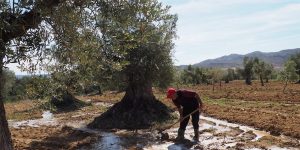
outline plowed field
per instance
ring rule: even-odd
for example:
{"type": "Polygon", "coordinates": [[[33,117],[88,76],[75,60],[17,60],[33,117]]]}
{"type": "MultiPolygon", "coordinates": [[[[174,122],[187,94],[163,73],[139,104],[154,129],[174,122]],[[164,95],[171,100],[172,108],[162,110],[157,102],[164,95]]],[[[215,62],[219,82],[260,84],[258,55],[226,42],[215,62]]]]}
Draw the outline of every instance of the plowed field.
{"type": "Polygon", "coordinates": [[[200,94],[206,107],[204,111],[206,115],[233,122],[247,125],[271,132],[271,134],[276,135],[282,134],[300,139],[300,84],[290,84],[288,85],[285,93],[283,93],[283,83],[274,81],[266,84],[265,86],[261,86],[258,81],[254,81],[253,85],[247,85],[242,81],[235,81],[228,84],[222,84],[222,86],[216,85],[214,91],[212,85],[207,85],[185,86],[181,88],[193,90],[200,94]]]}

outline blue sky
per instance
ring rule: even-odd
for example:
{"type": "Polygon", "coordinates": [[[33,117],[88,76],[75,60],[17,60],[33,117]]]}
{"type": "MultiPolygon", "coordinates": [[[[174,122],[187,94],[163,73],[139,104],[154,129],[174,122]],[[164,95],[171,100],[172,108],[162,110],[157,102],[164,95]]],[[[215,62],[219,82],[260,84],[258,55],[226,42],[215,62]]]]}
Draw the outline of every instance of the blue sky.
{"type": "MultiPolygon", "coordinates": [[[[272,52],[287,49],[300,47],[300,0],[159,0],[165,5],[171,5],[171,13],[175,13],[179,16],[178,21],[177,34],[179,37],[175,42],[176,46],[174,56],[174,61],[175,65],[194,64],[204,60],[218,57],[235,53],[240,54],[244,54],[255,51],[272,52]]],[[[15,65],[10,65],[10,68],[14,70],[18,74],[26,74],[17,70],[15,65]]]]}
{"type": "Polygon", "coordinates": [[[233,53],[244,54],[255,51],[272,52],[287,49],[300,47],[300,0],[160,0],[163,4],[171,6],[171,12],[178,14],[178,22],[177,33],[179,37],[175,42],[176,46],[175,48],[174,61],[175,65],[192,64],[208,59],[219,57],[224,55],[228,55],[233,53]]]}

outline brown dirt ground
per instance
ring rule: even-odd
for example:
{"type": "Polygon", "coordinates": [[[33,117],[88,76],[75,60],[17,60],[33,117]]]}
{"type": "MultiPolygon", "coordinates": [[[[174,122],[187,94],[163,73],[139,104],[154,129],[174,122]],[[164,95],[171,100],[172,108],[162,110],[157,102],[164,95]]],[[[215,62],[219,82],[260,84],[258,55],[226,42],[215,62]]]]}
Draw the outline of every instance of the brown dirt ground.
{"type": "MultiPolygon", "coordinates": [[[[182,86],[182,88],[194,90],[201,95],[205,105],[205,114],[211,116],[231,122],[239,123],[255,127],[261,129],[269,131],[274,135],[282,134],[294,137],[300,139],[300,84],[292,84],[288,85],[286,94],[281,91],[283,87],[281,82],[271,82],[262,88],[256,80],[252,86],[245,85],[243,81],[235,81],[228,84],[223,84],[222,87],[216,86],[214,92],[211,85],[182,86]]],[[[100,135],[95,135],[81,131],[76,130],[73,128],[62,125],[58,126],[50,127],[43,126],[39,128],[28,127],[24,127],[20,129],[15,129],[11,128],[11,131],[15,149],[74,149],[91,143],[100,135]]],[[[6,111],[8,119],[21,120],[41,118],[42,110],[38,106],[40,102],[27,100],[19,102],[5,104],[6,111]]],[[[59,118],[61,124],[69,122],[83,121],[89,123],[95,117],[107,110],[108,108],[98,105],[93,105],[85,107],[73,112],[66,112],[54,114],[54,118],[59,118]]],[[[99,102],[117,103],[125,93],[107,92],[101,96],[78,96],[79,99],[94,103],[99,102]]],[[[154,89],[155,96],[175,111],[175,107],[172,102],[166,99],[165,93],[154,89]]]]}
{"type": "Polygon", "coordinates": [[[6,103],[5,106],[6,114],[8,119],[18,120],[22,120],[31,119],[41,118],[42,112],[42,110],[37,108],[40,104],[41,103],[35,100],[25,100],[20,102],[6,103]]]}
{"type": "Polygon", "coordinates": [[[205,107],[204,111],[206,115],[233,122],[252,126],[269,132],[274,135],[278,135],[282,134],[300,139],[300,99],[300,84],[289,84],[285,94],[282,91],[284,85],[280,82],[275,82],[275,81],[268,83],[263,87],[256,81],[254,81],[253,85],[245,85],[243,81],[234,81],[228,84],[222,84],[221,88],[218,86],[215,87],[215,91],[212,91],[212,85],[185,86],[184,89],[190,89],[195,91],[200,94],[204,102],[205,107]]]}
{"type": "Polygon", "coordinates": [[[244,84],[244,81],[233,81],[228,84],[221,83],[223,84],[220,88],[219,84],[215,84],[215,91],[212,90],[214,86],[210,85],[189,86],[185,86],[182,88],[186,88],[190,89],[190,88],[197,91],[202,95],[208,97],[212,99],[218,99],[223,98],[243,100],[250,101],[270,101],[274,102],[275,101],[289,103],[300,103],[300,84],[288,84],[286,91],[283,94],[283,87],[284,83],[277,81],[273,81],[265,84],[265,86],[261,86],[259,82],[254,80],[252,85],[248,85],[244,84]]]}
{"type": "MultiPolygon", "coordinates": [[[[90,133],[78,130],[72,127],[72,125],[76,127],[78,126],[80,127],[82,123],[86,124],[92,121],[94,117],[98,116],[109,108],[106,106],[96,104],[100,102],[104,102],[108,104],[117,102],[117,98],[122,97],[122,93],[108,92],[102,96],[81,96],[77,98],[92,103],[92,105],[84,107],[74,111],[54,113],[54,117],[58,119],[58,125],[54,126],[47,126],[35,127],[23,126],[20,128],[10,128],[13,140],[14,145],[14,149],[18,150],[29,149],[53,150],[66,149],[70,150],[75,149],[89,145],[98,139],[101,135],[93,133],[90,133]],[[116,100],[110,100],[110,98],[114,98],[116,100]]],[[[13,103],[9,103],[5,104],[6,112],[8,119],[12,119],[16,121],[20,120],[37,119],[41,117],[43,111],[37,102],[35,101],[26,100],[13,103]]]]}
{"type": "Polygon", "coordinates": [[[79,148],[88,145],[94,141],[96,141],[98,137],[97,135],[77,130],[73,129],[74,128],[63,126],[65,127],[54,126],[56,127],[43,126],[42,127],[36,128],[28,127],[21,129],[11,129],[12,137],[13,137],[14,149],[19,150],[33,149],[38,150],[51,150],[69,149],[71,150],[79,148]]]}

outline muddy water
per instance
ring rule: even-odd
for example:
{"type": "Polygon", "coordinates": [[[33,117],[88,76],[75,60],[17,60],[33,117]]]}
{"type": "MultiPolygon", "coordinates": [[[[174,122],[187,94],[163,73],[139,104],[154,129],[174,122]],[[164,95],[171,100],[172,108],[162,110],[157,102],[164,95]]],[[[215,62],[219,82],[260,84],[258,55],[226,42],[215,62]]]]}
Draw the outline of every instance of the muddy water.
{"type": "Polygon", "coordinates": [[[104,149],[102,150],[121,150],[123,149],[120,142],[121,142],[120,138],[116,135],[112,133],[102,132],[104,133],[101,133],[102,138],[101,138],[100,142],[98,142],[92,145],[92,149],[100,150],[104,149]]]}
{"type": "MultiPolygon", "coordinates": [[[[290,146],[280,147],[279,145],[263,146],[258,144],[255,146],[247,143],[255,142],[259,141],[262,137],[271,136],[268,132],[257,130],[253,128],[246,126],[230,123],[220,120],[208,117],[201,116],[200,127],[200,135],[199,142],[193,142],[192,138],[194,134],[193,127],[189,125],[186,130],[185,135],[186,140],[182,142],[177,143],[171,140],[167,141],[155,140],[152,142],[139,141],[136,138],[136,145],[133,149],[156,150],[174,150],[197,149],[214,149],[223,150],[230,149],[261,150],[265,149],[272,150],[300,150],[296,147],[288,147],[290,146]]],[[[102,135],[101,140],[92,146],[90,149],[96,150],[109,149],[113,150],[116,149],[132,149],[132,147],[127,147],[125,141],[122,136],[118,136],[118,133],[115,134],[111,133],[106,133],[102,135]]],[[[170,135],[170,139],[174,139],[177,134],[177,128],[172,128],[165,131],[170,135]]],[[[282,137],[276,137],[279,138],[284,138],[282,137]]]]}
{"type": "Polygon", "coordinates": [[[53,114],[49,111],[44,111],[42,115],[43,118],[39,119],[31,120],[20,121],[8,120],[9,126],[11,126],[15,128],[20,128],[24,126],[37,127],[39,127],[43,125],[48,126],[53,126],[58,124],[57,120],[53,117],[53,114]]]}
{"type": "Polygon", "coordinates": [[[264,131],[257,130],[253,128],[246,126],[230,123],[229,123],[226,121],[216,119],[209,117],[202,116],[200,117],[204,120],[210,121],[216,123],[216,128],[220,128],[221,125],[221,131],[223,127],[224,129],[224,125],[227,128],[231,127],[235,128],[237,127],[242,130],[246,132],[252,131],[256,136],[254,140],[253,138],[253,141],[259,140],[261,137],[265,136],[269,136],[270,134],[264,131]]]}
{"type": "MultiPolygon", "coordinates": [[[[65,122],[65,125],[73,127],[73,128],[87,132],[95,132],[100,135],[99,141],[93,144],[87,149],[96,150],[110,150],[133,149],[156,150],[174,150],[197,149],[215,149],[222,150],[231,149],[260,150],[264,149],[277,150],[299,150],[299,147],[291,147],[288,145],[283,146],[279,143],[270,145],[248,144],[258,142],[265,137],[273,137],[268,132],[257,130],[250,127],[227,122],[209,117],[201,116],[199,132],[200,132],[199,142],[194,142],[192,139],[194,132],[192,126],[188,126],[185,133],[186,140],[182,142],[175,142],[174,140],[177,134],[177,128],[172,128],[166,131],[169,135],[171,140],[164,141],[154,138],[156,136],[147,136],[154,133],[147,131],[142,131],[135,135],[124,138],[124,134],[133,132],[131,131],[122,130],[122,135],[118,132],[103,132],[95,130],[87,129],[85,121],[65,122]],[[129,147],[128,141],[132,141],[129,147]]],[[[53,117],[53,114],[46,110],[43,114],[41,119],[21,121],[9,121],[9,125],[15,128],[21,128],[25,126],[38,127],[44,125],[53,126],[58,124],[57,119],[53,117]]],[[[275,139],[290,142],[292,141],[299,145],[299,141],[288,137],[280,136],[275,139]]]]}

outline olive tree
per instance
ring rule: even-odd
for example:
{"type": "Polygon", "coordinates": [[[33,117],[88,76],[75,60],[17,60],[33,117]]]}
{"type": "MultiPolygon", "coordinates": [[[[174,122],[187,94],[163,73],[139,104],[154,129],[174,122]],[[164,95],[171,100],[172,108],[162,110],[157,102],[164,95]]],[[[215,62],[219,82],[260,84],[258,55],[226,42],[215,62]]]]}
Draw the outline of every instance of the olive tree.
{"type": "Polygon", "coordinates": [[[264,73],[266,69],[266,63],[264,61],[260,60],[257,58],[254,59],[253,71],[258,77],[261,83],[261,86],[264,86],[264,80],[263,82],[264,77],[264,73]]]}
{"type": "Polygon", "coordinates": [[[253,58],[245,57],[243,61],[244,68],[242,74],[243,72],[244,79],[245,77],[245,82],[247,85],[251,85],[252,83],[252,78],[254,73],[253,70],[254,60],[253,58]]]}
{"type": "Polygon", "coordinates": [[[285,82],[283,90],[284,93],[289,82],[293,82],[299,79],[298,78],[296,71],[296,66],[297,66],[295,62],[291,60],[288,60],[284,65],[284,70],[280,72],[280,79],[285,82]]]}
{"type": "MultiPolygon", "coordinates": [[[[58,44],[68,47],[76,37],[77,33],[80,32],[80,27],[84,25],[82,22],[82,13],[84,9],[81,8],[93,5],[84,5],[83,1],[80,0],[38,0],[34,1],[28,0],[19,0],[16,5],[9,1],[1,1],[0,5],[0,78],[0,144],[2,149],[7,150],[13,149],[11,137],[6,119],[2,92],[4,88],[3,67],[9,63],[18,63],[28,67],[26,67],[28,71],[34,71],[37,67],[49,63],[45,60],[49,54],[49,46],[54,41],[58,44]],[[12,3],[15,6],[11,8],[12,3]]],[[[64,51],[70,51],[70,49],[64,49],[64,51]]],[[[63,55],[67,53],[59,53],[63,55]]],[[[84,1],[86,3],[89,1],[84,1]]]]}
{"type": "Polygon", "coordinates": [[[212,89],[214,92],[215,88],[215,83],[218,83],[219,81],[219,86],[221,89],[222,83],[222,78],[224,75],[224,71],[219,68],[213,68],[209,70],[209,73],[208,73],[211,78],[211,83],[212,81],[213,89],[212,89]]]}
{"type": "MultiPolygon", "coordinates": [[[[152,85],[164,79],[171,81],[173,75],[172,51],[174,45],[172,40],[175,36],[176,23],[177,19],[176,15],[169,14],[169,7],[165,7],[159,2],[155,0],[141,1],[111,1],[101,4],[109,7],[103,7],[102,13],[98,16],[101,21],[100,25],[105,41],[104,46],[108,49],[119,49],[126,54],[121,59],[128,63],[122,70],[127,86],[125,91],[125,95],[120,102],[116,104],[109,110],[94,120],[88,127],[105,128],[144,128],[148,127],[155,121],[163,119],[169,116],[167,107],[157,100],[152,92],[152,85]],[[109,22],[109,26],[105,25],[109,22]]],[[[161,86],[166,84],[157,84],[161,86]]]]}
{"type": "Polygon", "coordinates": [[[296,64],[295,67],[296,70],[295,70],[298,76],[298,81],[296,83],[300,84],[300,53],[297,54],[293,55],[292,55],[290,59],[292,61],[296,64]]]}

